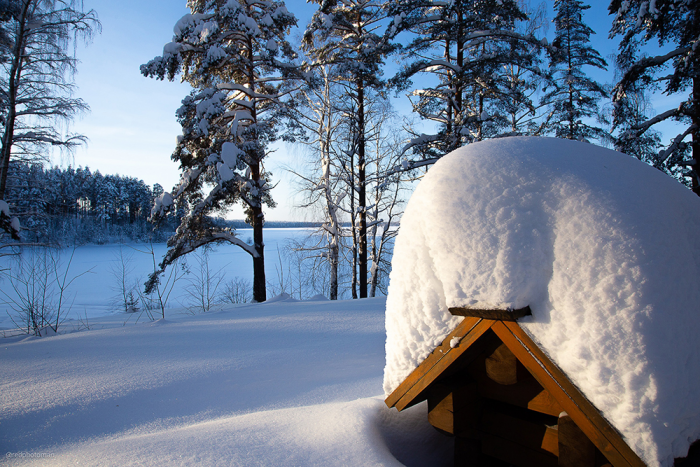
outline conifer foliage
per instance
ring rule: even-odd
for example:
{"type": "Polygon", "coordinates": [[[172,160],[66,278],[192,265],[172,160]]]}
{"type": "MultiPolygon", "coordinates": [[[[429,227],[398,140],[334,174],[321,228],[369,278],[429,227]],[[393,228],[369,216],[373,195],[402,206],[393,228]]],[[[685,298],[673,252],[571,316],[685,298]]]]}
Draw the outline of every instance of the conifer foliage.
{"type": "MultiPolygon", "coordinates": [[[[275,206],[270,194],[269,175],[263,165],[270,142],[276,139],[277,111],[284,98],[283,84],[296,69],[291,61],[296,57],[285,36],[296,20],[280,0],[192,0],[187,3],[193,13],[184,16],[175,26],[173,40],[164,46],[164,53],[141,67],[142,74],[156,78],[173,80],[178,74],[194,88],[190,95],[184,98],[177,114],[183,130],[171,158],[180,163],[182,173],[179,185],[159,198],[153,210],[153,218],[157,220],[173,207],[173,200],[185,200],[189,209],[176,233],[168,242],[169,250],[160,266],[164,268],[181,256],[211,242],[229,242],[242,248],[252,256],[254,273],[253,300],[260,302],[266,299],[263,230],[264,219],[263,206],[275,206]],[[230,230],[213,225],[208,215],[225,209],[238,201],[246,208],[247,222],[253,227],[253,245],[247,245],[230,230]]],[[[153,275],[147,284],[147,288],[154,286],[159,276],[153,275]]]]}
{"type": "Polygon", "coordinates": [[[602,119],[597,103],[607,96],[603,86],[588,76],[584,67],[592,67],[605,70],[607,66],[606,62],[590,44],[590,36],[595,32],[583,22],[583,12],[591,7],[578,0],[556,0],[554,6],[556,13],[554,20],[556,29],[550,65],[553,71],[554,87],[544,98],[552,104],[552,126],[556,137],[577,140],[587,140],[591,138],[605,138],[606,132],[595,122],[602,119]]]}
{"type": "Polygon", "coordinates": [[[516,23],[527,18],[515,0],[458,0],[447,2],[424,0],[401,0],[388,7],[393,18],[389,31],[391,37],[407,31],[412,40],[402,49],[407,62],[402,70],[392,81],[400,91],[412,86],[411,80],[420,75],[436,78],[436,83],[411,91],[409,95],[415,112],[423,118],[437,123],[438,133],[431,135],[415,135],[409,146],[421,157],[410,166],[433,164],[436,159],[466,144],[496,135],[500,126],[504,126],[505,120],[499,122],[498,108],[506,100],[520,99],[516,106],[523,101],[513,92],[506,65],[513,64],[538,74],[536,55],[543,44],[530,35],[516,31],[516,23]]]}
{"type": "Polygon", "coordinates": [[[174,216],[161,225],[159,231],[153,232],[147,220],[155,197],[163,192],[157,183],[152,189],[139,179],[117,175],[103,175],[98,171],[92,171],[88,168],[46,168],[41,164],[32,164],[13,162],[10,166],[5,199],[12,208],[12,212],[22,223],[22,241],[61,244],[105,243],[112,241],[162,241],[174,230],[177,220],[174,216]]]}
{"type": "Polygon", "coordinates": [[[629,123],[628,105],[624,104],[640,88],[663,93],[676,98],[681,102],[653,116],[631,124],[622,136],[625,141],[632,141],[643,135],[655,125],[665,121],[675,122],[680,129],[658,156],[658,162],[667,170],[680,172],[681,177],[687,178],[694,192],[700,196],[700,6],[696,0],[664,0],[642,1],[614,0],[610,3],[609,12],[615,15],[611,35],[621,36],[617,60],[619,66],[625,73],[615,87],[613,97],[615,103],[614,124],[623,127],[629,123]],[[654,41],[658,47],[655,55],[647,55],[641,51],[653,50],[654,41]]]}

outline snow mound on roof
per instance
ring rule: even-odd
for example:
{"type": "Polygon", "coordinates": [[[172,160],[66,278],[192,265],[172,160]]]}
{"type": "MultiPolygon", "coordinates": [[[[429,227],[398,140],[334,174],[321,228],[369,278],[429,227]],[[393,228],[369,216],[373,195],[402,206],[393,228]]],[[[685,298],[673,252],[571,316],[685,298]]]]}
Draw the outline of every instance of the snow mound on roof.
{"type": "Polygon", "coordinates": [[[700,437],[700,328],[700,198],[664,174],[628,156],[590,144],[549,138],[515,137],[472,144],[446,156],[433,166],[418,186],[405,211],[394,251],[386,314],[387,337],[384,388],[388,395],[456,326],[461,318],[452,317],[446,308],[456,306],[483,308],[531,307],[533,315],[518,322],[622,434],[633,449],[649,466],[672,466],[674,457],[686,456],[690,442],[700,437]]]}

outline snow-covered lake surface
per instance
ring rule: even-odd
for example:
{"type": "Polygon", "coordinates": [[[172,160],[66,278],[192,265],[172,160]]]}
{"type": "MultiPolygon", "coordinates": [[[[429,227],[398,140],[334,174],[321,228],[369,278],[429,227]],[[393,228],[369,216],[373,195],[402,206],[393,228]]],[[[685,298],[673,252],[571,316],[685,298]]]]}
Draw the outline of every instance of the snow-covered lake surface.
{"type": "MultiPolygon", "coordinates": [[[[128,270],[128,284],[143,288],[143,284],[154,267],[149,244],[136,243],[130,244],[87,245],[76,248],[68,273],[68,278],[76,278],[68,288],[66,302],[70,309],[64,317],[72,320],[100,317],[119,311],[118,296],[119,281],[117,276],[121,266],[121,257],[125,258],[125,265],[128,270]]],[[[265,230],[266,279],[271,286],[268,294],[272,293],[279,279],[278,271],[281,267],[286,270],[289,265],[284,253],[285,247],[290,240],[300,241],[312,234],[315,229],[305,228],[271,228],[265,230]]],[[[209,267],[213,274],[219,272],[223,275],[222,288],[225,282],[238,278],[248,282],[252,286],[252,261],[249,255],[239,247],[224,244],[215,246],[209,257],[209,267]]],[[[195,276],[198,266],[196,253],[187,256],[186,261],[193,274],[185,276],[176,283],[168,302],[168,308],[187,308],[192,300],[187,292],[188,280],[195,276]]],[[[15,327],[7,313],[12,313],[12,306],[2,303],[8,300],[0,295],[0,329],[9,329],[15,327]]],[[[167,249],[165,243],[153,244],[156,262],[160,263],[167,249]]],[[[252,229],[238,229],[238,234],[245,242],[252,242],[252,229]]],[[[69,247],[61,251],[62,271],[73,252],[69,247]]],[[[0,258],[0,267],[15,267],[12,259],[0,258]]],[[[8,291],[7,278],[3,278],[1,285],[8,291]]]]}
{"type": "Polygon", "coordinates": [[[49,466],[72,465],[223,465],[297,465],[301,466],[364,465],[450,465],[451,441],[429,426],[424,405],[400,413],[386,408],[382,395],[382,373],[384,365],[384,298],[337,302],[278,300],[262,304],[232,305],[217,311],[192,316],[173,313],[167,320],[124,325],[125,314],[114,314],[90,320],[91,329],[50,337],[17,337],[0,340],[0,464],[49,466]]]}

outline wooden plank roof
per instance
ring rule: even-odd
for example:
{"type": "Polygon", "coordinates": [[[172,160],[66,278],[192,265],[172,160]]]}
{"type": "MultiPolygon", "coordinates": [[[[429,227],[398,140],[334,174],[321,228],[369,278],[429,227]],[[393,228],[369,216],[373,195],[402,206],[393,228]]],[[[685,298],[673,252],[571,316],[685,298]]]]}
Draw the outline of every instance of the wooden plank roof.
{"type": "MultiPolygon", "coordinates": [[[[426,389],[434,382],[490,328],[529,371],[545,390],[551,394],[579,427],[615,467],[645,467],[644,463],[627,444],[620,433],[606,420],[594,406],[569,379],[563,371],[544,353],[511,316],[507,315],[505,320],[473,316],[467,316],[419,366],[384,400],[388,407],[395,407],[400,411],[425,399],[426,389]]],[[[501,313],[513,311],[500,310],[501,313]]]]}

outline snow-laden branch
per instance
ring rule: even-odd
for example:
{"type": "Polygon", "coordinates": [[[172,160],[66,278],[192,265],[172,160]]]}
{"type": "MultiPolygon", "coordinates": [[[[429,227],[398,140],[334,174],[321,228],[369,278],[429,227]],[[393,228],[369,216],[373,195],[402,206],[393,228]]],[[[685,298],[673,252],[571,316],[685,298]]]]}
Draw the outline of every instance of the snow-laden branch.
{"type": "MultiPolygon", "coordinates": [[[[686,131],[676,136],[669,147],[659,153],[659,158],[662,164],[666,164],[669,158],[679,149],[685,138],[693,133],[698,127],[695,125],[691,125],[686,131]]],[[[695,165],[695,161],[693,163],[687,165],[695,165]]]]}
{"type": "Polygon", "coordinates": [[[636,125],[631,126],[622,136],[622,138],[627,139],[637,138],[645,132],[652,126],[667,119],[678,116],[683,115],[682,106],[677,108],[668,110],[651,118],[646,121],[636,125]]]}
{"type": "Polygon", "coordinates": [[[646,72],[647,69],[664,65],[668,61],[682,55],[684,55],[694,49],[690,46],[685,47],[680,47],[663,55],[651,57],[645,57],[639,60],[630,67],[625,73],[615,89],[614,100],[616,101],[624,98],[626,89],[638,80],[641,75],[646,72]]]}

